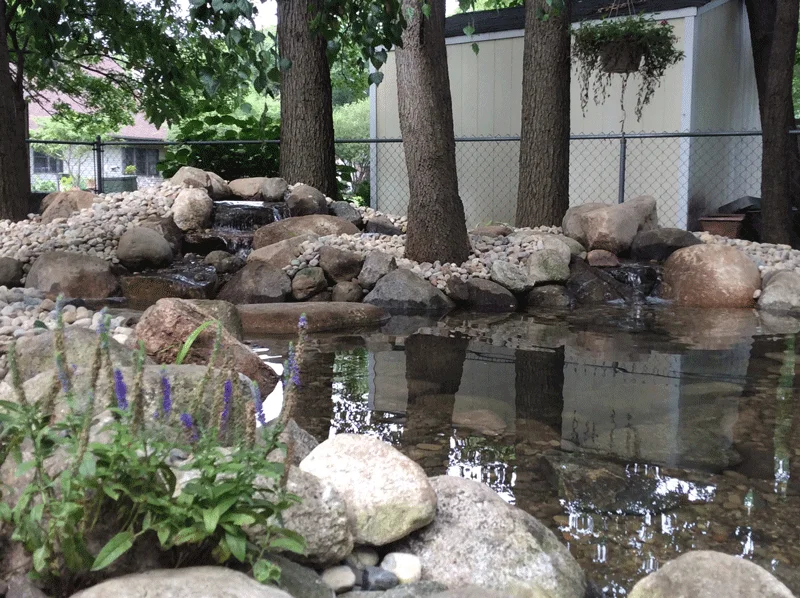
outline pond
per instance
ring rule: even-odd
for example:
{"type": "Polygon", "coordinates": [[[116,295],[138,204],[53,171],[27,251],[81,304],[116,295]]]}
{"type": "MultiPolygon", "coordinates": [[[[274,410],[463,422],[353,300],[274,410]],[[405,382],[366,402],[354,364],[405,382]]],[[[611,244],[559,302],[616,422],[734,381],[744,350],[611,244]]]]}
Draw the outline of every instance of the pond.
{"type": "MultiPolygon", "coordinates": [[[[712,549],[755,560],[800,595],[800,400],[797,391],[800,322],[747,310],[694,310],[648,305],[492,317],[452,316],[438,322],[395,317],[382,330],[343,336],[313,335],[301,372],[300,400],[293,418],[321,441],[336,433],[370,434],[391,443],[420,464],[429,475],[454,475],[483,481],[504,498],[542,520],[562,539],[590,577],[609,597],[626,596],[636,581],[686,550],[712,549]]],[[[288,338],[253,340],[266,361],[277,364],[286,353],[288,338]]],[[[273,414],[281,407],[279,388],[270,398],[273,414]]]]}

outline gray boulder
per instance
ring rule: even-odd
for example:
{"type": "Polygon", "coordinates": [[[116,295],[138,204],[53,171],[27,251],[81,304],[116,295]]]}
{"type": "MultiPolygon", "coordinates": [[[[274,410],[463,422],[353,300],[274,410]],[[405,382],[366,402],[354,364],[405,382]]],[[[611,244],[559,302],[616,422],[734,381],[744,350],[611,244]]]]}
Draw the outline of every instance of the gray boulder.
{"type": "Polygon", "coordinates": [[[218,298],[235,304],[256,303],[272,303],[285,301],[291,290],[291,281],[284,271],[256,262],[250,262],[240,270],[227,282],[218,295],[218,298]]]}
{"type": "Polygon", "coordinates": [[[323,246],[319,252],[320,266],[328,277],[332,282],[339,282],[350,281],[358,277],[364,262],[364,257],[359,253],[340,249],[328,246],[323,246]]]}
{"type": "Polygon", "coordinates": [[[634,237],[631,247],[631,258],[639,260],[665,261],[672,253],[682,248],[703,243],[692,233],[681,229],[673,228],[657,228],[650,230],[643,230],[634,237]]]}
{"type": "Polygon", "coordinates": [[[430,523],[436,514],[436,496],[422,468],[390,445],[375,438],[351,434],[339,434],[318,445],[300,464],[300,469],[317,477],[337,490],[345,502],[349,524],[356,543],[380,546],[393,542],[430,523]]]}
{"type": "Polygon", "coordinates": [[[305,216],[317,214],[328,214],[328,205],[324,194],[313,187],[303,184],[297,184],[290,189],[286,197],[286,203],[292,216],[305,216]]]}
{"type": "Polygon", "coordinates": [[[782,583],[767,571],[749,560],[713,551],[691,551],[668,563],[636,584],[629,595],[630,598],[719,598],[724,597],[793,598],[792,592],[782,583]]]}
{"type": "Polygon", "coordinates": [[[555,249],[543,249],[535,251],[527,258],[526,262],[529,278],[533,280],[537,283],[544,282],[562,282],[567,280],[570,275],[569,262],[570,264],[569,249],[562,243],[560,244],[567,249],[567,255],[565,256],[563,251],[559,251],[555,249]]]}
{"type": "Polygon", "coordinates": [[[74,594],[72,598],[140,598],[147,596],[163,598],[293,598],[289,594],[279,589],[262,584],[242,573],[223,567],[189,567],[191,568],[157,570],[115,578],[74,594]]]}
{"type": "Polygon", "coordinates": [[[365,226],[365,231],[368,233],[387,235],[394,236],[403,234],[402,230],[393,224],[391,220],[384,216],[375,216],[368,220],[365,226]]]}
{"type": "Polygon", "coordinates": [[[495,260],[492,264],[490,270],[490,276],[491,280],[511,291],[515,293],[521,293],[532,289],[537,281],[530,273],[529,269],[521,265],[502,260],[495,260]]]}
{"type": "Polygon", "coordinates": [[[288,185],[284,178],[277,177],[264,177],[261,187],[261,193],[265,201],[270,202],[279,202],[284,201],[285,195],[288,190],[288,185]]]}
{"type": "Polygon", "coordinates": [[[417,313],[438,314],[442,315],[452,310],[456,305],[443,293],[426,281],[409,270],[399,269],[391,272],[379,280],[372,291],[364,298],[364,302],[384,309],[394,313],[417,313]]]}
{"type": "Polygon", "coordinates": [[[226,251],[220,250],[216,250],[209,253],[204,259],[204,263],[215,268],[216,271],[221,274],[233,273],[244,267],[245,263],[243,259],[226,251]]]}
{"type": "Polygon", "coordinates": [[[350,222],[359,228],[363,228],[363,220],[359,211],[350,203],[346,201],[335,201],[330,204],[329,209],[330,213],[335,216],[341,218],[350,222]]]}
{"type": "Polygon", "coordinates": [[[291,282],[292,296],[299,301],[304,301],[316,294],[326,290],[328,285],[323,269],[318,267],[309,267],[301,269],[297,272],[291,282]]]}
{"type": "Polygon", "coordinates": [[[120,237],[117,249],[117,256],[122,264],[130,270],[139,270],[149,268],[156,268],[168,265],[171,261],[173,256],[171,247],[163,235],[149,227],[131,227],[120,237]]]}
{"type": "Polygon", "coordinates": [[[5,286],[9,288],[15,287],[21,285],[21,280],[24,274],[22,263],[15,259],[8,257],[0,257],[0,286],[5,286]]]}
{"type": "Polygon", "coordinates": [[[590,266],[582,259],[576,259],[571,266],[571,272],[566,284],[566,289],[570,296],[574,297],[575,301],[580,304],[593,304],[632,299],[632,288],[626,286],[619,282],[606,272],[590,266]]]}
{"type": "Polygon", "coordinates": [[[363,298],[363,292],[361,286],[357,283],[347,281],[336,283],[333,288],[331,300],[335,302],[360,302],[363,298]]]}
{"type": "Polygon", "coordinates": [[[194,299],[187,301],[192,305],[201,313],[208,317],[219,321],[227,332],[234,336],[237,340],[241,341],[243,337],[243,332],[242,323],[238,311],[234,305],[226,301],[218,300],[194,299]]]}
{"type": "Polygon", "coordinates": [[[62,294],[68,298],[104,299],[115,295],[120,284],[112,271],[112,264],[102,259],[83,254],[57,251],[43,253],[36,259],[26,279],[26,288],[35,288],[53,297],[62,294]]]}
{"type": "Polygon", "coordinates": [[[172,216],[162,218],[154,216],[140,222],[139,226],[150,229],[164,237],[171,249],[173,258],[180,256],[185,235],[184,231],[177,227],[172,216]]]}
{"type": "Polygon", "coordinates": [[[480,279],[475,279],[469,279],[466,283],[468,297],[466,305],[468,309],[475,311],[489,313],[503,313],[516,311],[517,303],[515,296],[509,290],[497,283],[490,280],[480,279]]]}
{"type": "Polygon", "coordinates": [[[270,554],[266,558],[280,568],[281,572],[278,584],[282,590],[286,591],[294,598],[334,598],[335,595],[314,570],[294,562],[279,554],[270,554]]]}
{"type": "Polygon", "coordinates": [[[564,286],[553,284],[555,285],[546,285],[534,288],[528,292],[525,298],[525,306],[531,308],[537,307],[550,308],[568,308],[571,304],[571,298],[569,293],[564,286]]]}
{"type": "Polygon", "coordinates": [[[206,229],[209,226],[213,209],[213,203],[212,199],[206,191],[202,189],[192,188],[181,190],[175,199],[172,207],[173,217],[176,226],[183,231],[198,231],[206,229]]]}
{"type": "Polygon", "coordinates": [[[308,241],[314,241],[319,237],[314,234],[304,234],[295,237],[286,239],[260,248],[253,251],[247,257],[247,262],[259,262],[277,269],[281,269],[290,265],[293,260],[299,257],[302,252],[302,244],[308,241]]]}
{"type": "Polygon", "coordinates": [[[265,177],[249,177],[230,181],[228,184],[234,199],[246,201],[265,201],[262,191],[265,177]]]}
{"type": "Polygon", "coordinates": [[[258,249],[287,239],[291,239],[298,236],[311,234],[319,236],[348,234],[358,234],[359,230],[351,223],[338,217],[322,214],[289,218],[268,224],[256,230],[253,239],[253,248],[258,249]]]}
{"type": "Polygon", "coordinates": [[[800,274],[792,271],[779,271],[768,278],[758,301],[758,308],[771,311],[792,311],[800,309],[800,274]]]}
{"type": "Polygon", "coordinates": [[[364,289],[371,290],[382,277],[397,269],[396,259],[389,254],[379,251],[370,251],[367,256],[358,277],[358,282],[364,289]]]}
{"type": "Polygon", "coordinates": [[[656,201],[651,197],[643,196],[618,204],[611,205],[599,204],[586,204],[568,209],[561,224],[564,234],[578,241],[588,249],[603,249],[618,254],[628,251],[636,235],[641,231],[657,228],[657,210],[656,201]]]}
{"type": "Polygon", "coordinates": [[[567,549],[549,529],[532,516],[502,500],[492,489],[475,481],[449,476],[439,476],[431,479],[438,501],[437,515],[433,523],[398,543],[393,549],[418,555],[423,563],[423,579],[439,582],[453,589],[471,585],[477,585],[515,596],[546,596],[550,598],[584,598],[587,585],[584,573],[567,549]]]}

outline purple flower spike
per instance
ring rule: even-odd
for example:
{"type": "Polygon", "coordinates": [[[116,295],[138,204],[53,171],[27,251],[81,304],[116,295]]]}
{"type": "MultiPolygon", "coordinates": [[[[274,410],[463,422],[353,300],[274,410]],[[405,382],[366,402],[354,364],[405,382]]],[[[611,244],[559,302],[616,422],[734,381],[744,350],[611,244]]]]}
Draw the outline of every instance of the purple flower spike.
{"type": "Polygon", "coordinates": [[[255,381],[251,381],[251,393],[253,398],[256,416],[258,421],[262,427],[266,427],[267,424],[263,409],[263,404],[260,389],[255,381]]]}
{"type": "Polygon", "coordinates": [[[114,389],[118,407],[121,410],[125,411],[128,409],[127,394],[127,389],[122,372],[118,369],[114,369],[114,389]]]}
{"type": "Polygon", "coordinates": [[[224,405],[220,420],[220,425],[222,429],[226,426],[230,414],[231,400],[233,392],[233,382],[229,379],[224,382],[224,388],[223,403],[224,405]]]}
{"type": "Polygon", "coordinates": [[[166,370],[162,368],[161,373],[162,399],[162,409],[165,416],[169,416],[171,412],[172,408],[171,385],[166,374],[166,370]]]}
{"type": "Polygon", "coordinates": [[[298,321],[298,329],[302,330],[306,330],[308,326],[307,318],[305,313],[302,313],[298,321]]]}
{"type": "Polygon", "coordinates": [[[193,417],[188,413],[185,412],[180,415],[180,421],[183,426],[193,442],[198,439],[198,433],[194,423],[193,417]]]}
{"type": "Polygon", "coordinates": [[[65,361],[63,355],[59,353],[56,357],[56,361],[58,376],[60,382],[62,387],[62,391],[66,393],[69,391],[70,385],[69,377],[68,376],[65,361]]]}

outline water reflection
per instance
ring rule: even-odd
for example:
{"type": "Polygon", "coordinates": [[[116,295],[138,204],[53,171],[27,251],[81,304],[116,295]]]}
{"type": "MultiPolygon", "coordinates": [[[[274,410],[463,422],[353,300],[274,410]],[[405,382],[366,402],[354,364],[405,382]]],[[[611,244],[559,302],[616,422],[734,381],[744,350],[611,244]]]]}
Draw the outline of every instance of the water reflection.
{"type": "MultiPolygon", "coordinates": [[[[800,512],[798,457],[800,453],[800,404],[794,399],[797,321],[741,310],[722,313],[643,307],[559,315],[468,317],[454,316],[442,322],[395,321],[382,331],[358,338],[314,337],[301,375],[305,383],[294,418],[319,439],[343,432],[371,434],[395,444],[433,476],[444,473],[480,480],[551,527],[561,537],[592,578],[611,596],[624,596],[636,580],[687,549],[715,549],[747,557],[769,568],[796,592],[800,592],[800,531],[795,524],[800,512]]],[[[283,351],[285,341],[262,340],[274,353],[283,351]]]]}

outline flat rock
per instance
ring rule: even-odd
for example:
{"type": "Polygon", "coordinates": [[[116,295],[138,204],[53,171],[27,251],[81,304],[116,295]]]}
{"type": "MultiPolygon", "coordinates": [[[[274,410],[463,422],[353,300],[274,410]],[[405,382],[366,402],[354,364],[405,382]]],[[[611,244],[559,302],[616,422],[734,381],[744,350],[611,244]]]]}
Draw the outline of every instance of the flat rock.
{"type": "Polygon", "coordinates": [[[249,262],[226,283],[218,295],[218,298],[236,304],[265,303],[279,303],[285,301],[291,291],[291,281],[285,272],[260,262],[249,262]]]}
{"type": "Polygon", "coordinates": [[[566,548],[546,526],[522,510],[507,504],[490,488],[475,481],[448,476],[430,478],[438,499],[437,515],[432,524],[393,546],[395,550],[416,554],[423,563],[423,580],[436,581],[454,589],[470,585],[476,585],[515,596],[546,596],[550,598],[584,598],[587,586],[583,571],[566,548]]]}
{"type": "Polygon", "coordinates": [[[679,249],[703,243],[692,233],[681,229],[673,228],[656,228],[656,229],[640,231],[634,238],[631,247],[631,258],[639,260],[650,260],[662,262],[679,249]]]}
{"type": "Polygon", "coordinates": [[[381,546],[403,538],[413,531],[429,524],[436,514],[436,495],[421,467],[390,445],[372,437],[349,434],[339,434],[327,440],[314,449],[299,466],[302,470],[317,476],[335,488],[343,498],[347,507],[348,518],[356,543],[381,546]]]}
{"type": "Polygon", "coordinates": [[[319,236],[347,234],[358,234],[359,230],[356,226],[346,220],[325,214],[315,214],[313,215],[289,218],[266,225],[256,230],[253,239],[253,248],[258,249],[288,239],[303,235],[313,234],[319,236]]]}
{"type": "Polygon", "coordinates": [[[192,567],[180,569],[156,570],[112,579],[73,595],[73,598],[140,598],[147,596],[162,598],[293,598],[288,594],[281,590],[260,583],[242,573],[224,567],[192,567]]]}
{"type": "Polygon", "coordinates": [[[723,307],[740,308],[753,307],[755,303],[754,292],[761,289],[761,276],[757,267],[749,257],[739,250],[731,246],[701,244],[677,250],[669,257],[664,266],[663,298],[675,301],[678,305],[692,307],[723,307]]]}
{"type": "Polygon", "coordinates": [[[771,311],[794,311],[800,309],[800,274],[790,271],[780,271],[771,276],[766,283],[762,292],[758,300],[758,308],[771,311]]]}
{"type": "Polygon", "coordinates": [[[469,234],[477,236],[482,236],[494,238],[503,236],[507,236],[514,232],[514,229],[505,225],[487,225],[477,227],[471,230],[469,234]]]}
{"type": "Polygon", "coordinates": [[[118,281],[112,270],[112,264],[102,259],[84,254],[58,251],[42,253],[33,264],[26,279],[26,288],[35,288],[46,293],[51,299],[61,294],[68,298],[103,299],[116,295],[119,285],[118,281]]]}
{"type": "Polygon", "coordinates": [[[517,307],[517,302],[515,297],[509,290],[497,283],[490,280],[476,278],[469,279],[466,283],[468,293],[467,308],[474,311],[490,313],[504,313],[516,311],[517,307]]]}
{"type": "Polygon", "coordinates": [[[262,190],[266,177],[250,177],[233,180],[228,183],[229,187],[234,199],[246,201],[265,201],[262,190]]]}
{"type": "Polygon", "coordinates": [[[443,293],[426,281],[409,270],[399,269],[391,272],[379,280],[371,292],[364,298],[364,302],[383,308],[392,313],[421,313],[444,314],[452,310],[456,305],[443,293]]]}
{"type": "Polygon", "coordinates": [[[792,592],[782,583],[767,571],[749,560],[713,551],[691,551],[664,565],[657,571],[640,580],[629,594],[630,598],[719,598],[724,597],[793,598],[792,592]]]}
{"type": "Polygon", "coordinates": [[[247,262],[258,262],[263,263],[275,269],[281,269],[290,265],[292,261],[298,257],[302,252],[301,245],[307,241],[315,241],[319,237],[314,234],[304,234],[272,244],[271,244],[255,250],[250,253],[247,258],[247,262]]]}
{"type": "Polygon", "coordinates": [[[317,332],[367,328],[376,327],[388,319],[387,313],[382,309],[372,305],[349,303],[287,303],[283,304],[246,304],[237,306],[242,322],[245,334],[249,336],[269,336],[275,334],[296,334],[297,322],[302,314],[306,314],[309,332],[317,332]]]}
{"type": "Polygon", "coordinates": [[[394,236],[403,234],[401,229],[394,225],[391,220],[384,216],[376,216],[367,221],[364,232],[385,235],[394,236]]]}

